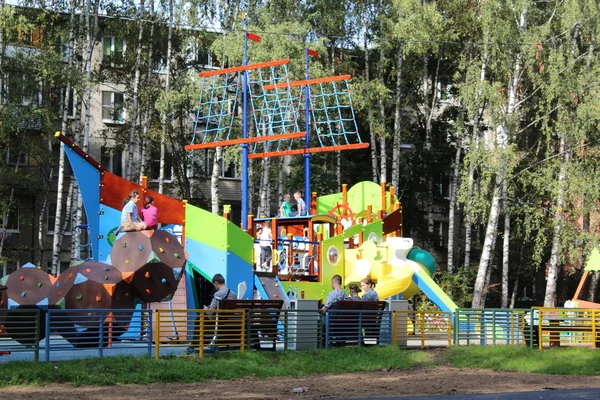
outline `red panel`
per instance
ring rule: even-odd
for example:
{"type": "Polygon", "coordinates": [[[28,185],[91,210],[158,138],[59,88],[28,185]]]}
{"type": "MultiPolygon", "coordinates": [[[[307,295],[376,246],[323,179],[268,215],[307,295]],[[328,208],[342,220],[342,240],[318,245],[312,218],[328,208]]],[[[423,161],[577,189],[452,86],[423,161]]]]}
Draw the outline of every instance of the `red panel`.
{"type": "Polygon", "coordinates": [[[318,153],[334,151],[351,150],[368,148],[370,144],[366,143],[357,143],[355,144],[341,145],[320,147],[300,149],[287,150],[271,152],[260,153],[250,154],[249,157],[250,159],[291,155],[318,153]]]}
{"type": "MultiPolygon", "coordinates": [[[[183,225],[185,216],[185,204],[184,202],[156,192],[151,190],[145,189],[141,186],[111,173],[104,171],[101,176],[100,203],[118,210],[122,210],[123,206],[123,200],[134,190],[138,191],[141,195],[142,200],[145,195],[151,195],[155,200],[154,204],[159,209],[159,223],[164,224],[176,224],[183,225]]],[[[143,206],[140,201],[139,207],[143,206]]]]}
{"type": "Polygon", "coordinates": [[[204,77],[222,75],[251,70],[264,68],[273,66],[277,66],[289,63],[289,59],[285,59],[281,60],[278,60],[247,65],[243,66],[233,67],[224,69],[209,71],[204,71],[198,74],[200,77],[204,77]]]}
{"type": "Polygon", "coordinates": [[[296,81],[265,85],[263,90],[281,89],[281,88],[302,86],[318,84],[323,83],[341,81],[348,80],[352,77],[349,75],[341,75],[339,76],[334,76],[322,78],[317,78],[305,80],[296,81]]]}

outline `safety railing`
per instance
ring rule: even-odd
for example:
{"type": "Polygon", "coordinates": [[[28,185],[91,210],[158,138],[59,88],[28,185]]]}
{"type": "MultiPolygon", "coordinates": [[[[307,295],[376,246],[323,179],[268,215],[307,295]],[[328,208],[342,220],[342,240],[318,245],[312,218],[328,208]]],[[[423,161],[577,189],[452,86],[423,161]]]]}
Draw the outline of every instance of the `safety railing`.
{"type": "Polygon", "coordinates": [[[402,347],[419,347],[423,348],[428,347],[451,346],[453,337],[453,328],[452,313],[448,312],[441,312],[402,310],[394,311],[393,336],[393,344],[402,347]]]}
{"type": "Polygon", "coordinates": [[[246,344],[246,310],[156,310],[155,321],[155,357],[159,358],[162,354],[179,354],[183,347],[187,354],[195,354],[203,357],[206,352],[214,352],[218,350],[237,350],[244,351],[246,344]],[[180,326],[174,336],[173,326],[180,326]]]}
{"type": "Polygon", "coordinates": [[[550,347],[559,346],[577,346],[586,345],[596,347],[600,347],[600,334],[598,330],[600,327],[600,310],[590,309],[563,309],[534,307],[531,313],[531,317],[534,334],[532,344],[540,349],[546,346],[550,347]]]}
{"type": "Polygon", "coordinates": [[[527,312],[530,310],[522,309],[458,309],[455,314],[454,345],[470,345],[474,344],[483,345],[531,345],[532,331],[530,326],[527,322],[527,312]]]}
{"type": "Polygon", "coordinates": [[[392,344],[392,312],[388,311],[370,310],[337,310],[333,309],[325,313],[324,338],[325,348],[347,346],[384,345],[388,345],[392,344]]]}
{"type": "Polygon", "coordinates": [[[8,355],[14,353],[30,353],[35,361],[39,360],[40,345],[39,347],[40,338],[44,335],[42,314],[42,310],[35,308],[19,308],[8,310],[0,310],[0,355],[8,355]]]}
{"type": "Polygon", "coordinates": [[[152,310],[133,310],[107,309],[79,310],[49,309],[45,315],[45,337],[42,343],[45,361],[59,359],[95,356],[102,357],[109,355],[128,354],[151,355],[152,319],[152,310]]]}

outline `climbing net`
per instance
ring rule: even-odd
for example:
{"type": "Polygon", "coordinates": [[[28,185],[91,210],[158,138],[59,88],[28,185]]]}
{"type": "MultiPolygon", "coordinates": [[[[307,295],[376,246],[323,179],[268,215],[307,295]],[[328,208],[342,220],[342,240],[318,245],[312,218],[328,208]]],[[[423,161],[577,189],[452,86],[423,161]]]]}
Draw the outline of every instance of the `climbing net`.
{"type": "Polygon", "coordinates": [[[289,82],[287,70],[288,59],[268,62],[201,73],[202,82],[191,143],[185,146],[186,150],[192,150],[222,146],[266,142],[262,145],[267,149],[279,149],[281,142],[305,136],[304,132],[298,132],[298,114],[289,90],[284,88],[289,82]],[[233,125],[244,72],[248,71],[248,89],[256,135],[252,137],[243,138],[239,131],[233,129],[233,125]],[[270,92],[263,90],[266,85],[283,85],[280,89],[270,92]]]}
{"type": "Polygon", "coordinates": [[[349,75],[338,76],[290,82],[285,84],[264,85],[264,91],[275,91],[287,88],[292,94],[291,96],[296,105],[295,109],[303,116],[302,110],[306,108],[305,86],[309,86],[309,98],[308,105],[311,118],[311,126],[314,130],[317,141],[309,146],[315,146],[306,148],[305,139],[286,142],[287,149],[280,147],[276,149],[264,149],[262,153],[256,151],[248,157],[256,158],[325,152],[364,148],[368,147],[368,143],[362,143],[356,121],[348,84],[349,75]]]}

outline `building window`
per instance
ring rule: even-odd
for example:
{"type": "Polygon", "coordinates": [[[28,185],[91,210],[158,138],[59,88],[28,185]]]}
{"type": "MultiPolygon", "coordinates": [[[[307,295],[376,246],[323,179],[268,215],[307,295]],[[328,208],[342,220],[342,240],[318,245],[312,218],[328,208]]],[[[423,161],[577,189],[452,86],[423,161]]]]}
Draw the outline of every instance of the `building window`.
{"type": "MultiPolygon", "coordinates": [[[[150,181],[159,181],[160,173],[160,151],[154,151],[151,153],[150,170],[150,181]]],[[[164,181],[171,182],[173,178],[173,174],[172,159],[168,151],[165,155],[164,176],[164,181]]]]}
{"type": "Polygon", "coordinates": [[[3,210],[5,211],[0,212],[0,229],[9,232],[19,233],[19,209],[18,204],[8,210],[3,210]]]}
{"type": "Polygon", "coordinates": [[[101,150],[101,165],[105,168],[110,172],[118,176],[122,176],[122,164],[123,166],[122,157],[122,151],[114,148],[102,147],[101,150]]]}
{"type": "Polygon", "coordinates": [[[108,60],[113,63],[116,61],[121,61],[124,55],[126,47],[126,43],[124,39],[113,37],[115,36],[107,36],[103,38],[103,61],[108,60]]]}
{"type": "Polygon", "coordinates": [[[105,123],[125,123],[126,113],[124,105],[124,97],[123,93],[114,92],[110,91],[102,91],[102,118],[105,123]]]}
{"type": "Polygon", "coordinates": [[[153,58],[153,73],[158,74],[166,74],[167,72],[167,61],[165,56],[161,55],[155,55],[153,58]]]}
{"type": "Polygon", "coordinates": [[[39,82],[29,76],[21,71],[12,71],[7,73],[2,77],[0,87],[0,96],[2,104],[23,105],[23,106],[38,105],[40,93],[39,88],[39,82]]]}
{"type": "MultiPolygon", "coordinates": [[[[73,119],[71,118],[75,118],[76,112],[77,98],[77,94],[74,88],[72,87],[70,88],[69,89],[69,97],[68,102],[66,105],[67,117],[73,119]]],[[[66,88],[64,88],[61,92],[62,99],[61,100],[61,104],[64,100],[66,95],[66,88]]]]}
{"type": "MultiPolygon", "coordinates": [[[[47,234],[52,235],[55,233],[54,230],[56,220],[57,210],[57,203],[49,203],[47,210],[47,234]]],[[[65,228],[63,232],[64,235],[72,235],[72,222],[70,218],[66,221],[67,223],[66,228],[64,224],[67,212],[66,203],[63,203],[62,212],[62,218],[61,222],[65,228]]]]}
{"type": "Polygon", "coordinates": [[[28,155],[27,157],[28,150],[18,136],[10,135],[9,137],[8,144],[5,149],[4,153],[6,162],[9,165],[14,165],[23,166],[27,165],[28,161],[28,155]]]}

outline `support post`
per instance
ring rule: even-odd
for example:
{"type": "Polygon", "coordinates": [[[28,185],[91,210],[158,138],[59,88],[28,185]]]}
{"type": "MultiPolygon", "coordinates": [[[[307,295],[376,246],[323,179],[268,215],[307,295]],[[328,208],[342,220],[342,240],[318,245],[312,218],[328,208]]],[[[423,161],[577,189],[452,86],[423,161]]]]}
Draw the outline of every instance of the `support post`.
{"type": "MultiPolygon", "coordinates": [[[[248,230],[248,223],[247,219],[248,215],[248,187],[249,183],[248,168],[248,144],[242,144],[242,202],[241,206],[242,210],[242,230],[248,230]]],[[[247,70],[244,70],[243,75],[243,137],[245,140],[248,136],[247,127],[247,112],[248,92],[247,94],[248,86],[248,74],[247,70]]],[[[248,37],[247,32],[245,32],[244,39],[244,44],[243,65],[247,66],[247,59],[248,37]]]]}
{"type": "MultiPolygon", "coordinates": [[[[310,106],[310,87],[307,83],[305,86],[305,147],[307,150],[310,146],[310,114],[309,110],[310,106]]],[[[304,198],[308,198],[311,193],[310,174],[311,154],[307,152],[303,155],[304,157],[305,179],[304,198]]],[[[305,77],[307,81],[309,78],[309,50],[307,47],[305,50],[305,77]]]]}

